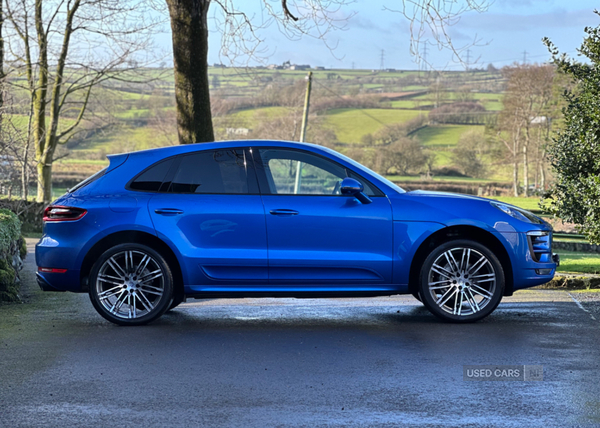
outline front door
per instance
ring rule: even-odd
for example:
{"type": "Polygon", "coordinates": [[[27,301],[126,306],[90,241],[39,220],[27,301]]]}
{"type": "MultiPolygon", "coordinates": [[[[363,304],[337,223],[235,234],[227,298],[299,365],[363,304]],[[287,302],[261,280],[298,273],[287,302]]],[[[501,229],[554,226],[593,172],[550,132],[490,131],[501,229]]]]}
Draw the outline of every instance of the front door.
{"type": "Polygon", "coordinates": [[[201,151],[177,157],[166,181],[161,188],[161,193],[156,194],[149,202],[149,209],[157,234],[177,248],[186,267],[187,277],[183,279],[191,291],[211,291],[242,284],[267,283],[267,257],[265,215],[251,161],[247,160],[248,153],[243,149],[201,151]]]}
{"type": "Polygon", "coordinates": [[[340,182],[351,173],[354,178],[360,179],[344,167],[329,159],[306,151],[276,148],[253,149],[266,217],[269,266],[269,280],[271,284],[312,286],[327,285],[327,289],[372,289],[368,284],[390,284],[392,279],[392,212],[388,198],[363,179],[366,193],[371,196],[372,204],[363,204],[353,197],[340,195],[340,182]]]}

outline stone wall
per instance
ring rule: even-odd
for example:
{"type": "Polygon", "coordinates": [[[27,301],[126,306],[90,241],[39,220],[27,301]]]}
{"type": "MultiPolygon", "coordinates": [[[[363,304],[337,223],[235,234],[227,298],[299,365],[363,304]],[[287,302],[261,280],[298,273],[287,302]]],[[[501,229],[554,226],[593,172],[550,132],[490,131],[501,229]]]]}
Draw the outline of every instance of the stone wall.
{"type": "Polygon", "coordinates": [[[600,253],[600,245],[591,244],[584,242],[573,242],[557,241],[553,241],[552,246],[553,251],[559,250],[563,250],[575,252],[590,253],[600,253]]]}
{"type": "Polygon", "coordinates": [[[19,296],[20,280],[19,273],[23,266],[22,258],[26,256],[27,252],[24,240],[21,235],[21,223],[16,214],[6,209],[0,209],[0,302],[14,302],[19,301],[19,296]]]}

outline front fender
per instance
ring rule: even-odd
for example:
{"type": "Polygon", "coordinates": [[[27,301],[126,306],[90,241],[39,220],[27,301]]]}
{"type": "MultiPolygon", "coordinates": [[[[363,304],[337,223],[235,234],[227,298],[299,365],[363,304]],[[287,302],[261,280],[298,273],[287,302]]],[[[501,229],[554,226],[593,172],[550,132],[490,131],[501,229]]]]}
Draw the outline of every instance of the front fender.
{"type": "Polygon", "coordinates": [[[408,287],[411,264],[418,249],[425,240],[434,233],[446,227],[443,223],[431,222],[402,221],[393,221],[393,233],[394,237],[393,242],[394,247],[393,262],[393,283],[398,285],[399,292],[403,293],[408,292],[408,287]]]}

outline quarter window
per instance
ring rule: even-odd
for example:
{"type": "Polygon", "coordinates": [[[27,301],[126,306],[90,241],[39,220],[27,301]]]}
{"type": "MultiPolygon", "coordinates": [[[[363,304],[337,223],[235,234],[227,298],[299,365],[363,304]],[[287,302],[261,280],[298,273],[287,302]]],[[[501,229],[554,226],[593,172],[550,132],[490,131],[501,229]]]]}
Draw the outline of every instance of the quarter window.
{"type": "Polygon", "coordinates": [[[158,192],[173,162],[173,158],[172,158],[153,165],[137,177],[130,185],[130,189],[135,190],[143,191],[158,192]]]}

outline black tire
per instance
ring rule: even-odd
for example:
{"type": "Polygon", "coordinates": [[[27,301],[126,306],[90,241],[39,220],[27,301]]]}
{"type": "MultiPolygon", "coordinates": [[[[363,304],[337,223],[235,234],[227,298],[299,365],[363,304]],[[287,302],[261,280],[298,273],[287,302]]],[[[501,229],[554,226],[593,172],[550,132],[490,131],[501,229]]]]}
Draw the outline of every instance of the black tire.
{"type": "Polygon", "coordinates": [[[181,297],[173,297],[172,301],[168,309],[168,311],[170,311],[174,309],[180,305],[185,300],[181,297]]]}
{"type": "Polygon", "coordinates": [[[89,293],[92,304],[99,314],[107,320],[119,325],[133,326],[146,324],[160,317],[169,307],[173,299],[173,279],[171,271],[167,263],[160,253],[147,246],[133,243],[128,243],[115,246],[104,252],[92,267],[89,279],[89,293]]]}
{"type": "Polygon", "coordinates": [[[419,291],[414,291],[416,292],[411,293],[415,299],[416,299],[421,302],[422,302],[422,301],[419,291]]]}
{"type": "Polygon", "coordinates": [[[420,274],[419,292],[424,305],[432,314],[445,321],[457,323],[464,323],[473,322],[483,319],[494,311],[503,297],[505,284],[505,275],[501,264],[495,254],[487,247],[477,242],[464,239],[450,241],[442,244],[433,250],[423,263],[420,274]]]}

